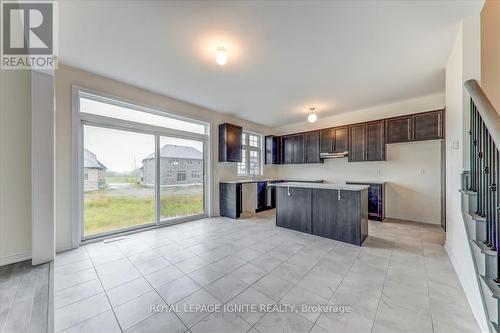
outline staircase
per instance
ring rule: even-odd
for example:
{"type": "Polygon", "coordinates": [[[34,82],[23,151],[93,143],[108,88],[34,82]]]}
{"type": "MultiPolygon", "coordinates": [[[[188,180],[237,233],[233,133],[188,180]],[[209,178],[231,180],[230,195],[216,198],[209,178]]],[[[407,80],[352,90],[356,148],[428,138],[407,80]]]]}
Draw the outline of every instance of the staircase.
{"type": "Polygon", "coordinates": [[[496,111],[475,80],[470,80],[465,83],[466,89],[470,96],[470,170],[462,173],[462,211],[468,237],[475,264],[479,287],[482,293],[482,298],[487,318],[490,323],[490,332],[500,332],[499,324],[500,296],[500,279],[498,250],[500,246],[499,224],[500,220],[500,206],[498,186],[500,177],[500,164],[498,147],[500,147],[500,116],[496,111]]]}

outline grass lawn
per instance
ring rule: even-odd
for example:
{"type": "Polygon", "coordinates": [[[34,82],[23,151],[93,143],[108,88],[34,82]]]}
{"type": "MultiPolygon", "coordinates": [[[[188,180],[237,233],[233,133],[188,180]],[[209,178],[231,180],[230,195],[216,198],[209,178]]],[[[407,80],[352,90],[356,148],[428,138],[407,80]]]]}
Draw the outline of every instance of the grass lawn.
{"type": "MultiPolygon", "coordinates": [[[[130,191],[126,191],[114,189],[107,189],[89,192],[85,192],[84,197],[84,232],[85,236],[150,223],[154,223],[154,212],[155,206],[153,188],[145,188],[140,185],[132,185],[130,191]]],[[[163,220],[170,218],[199,214],[203,212],[203,192],[201,186],[194,186],[191,188],[165,188],[161,189],[161,205],[160,212],[163,220]]]]}

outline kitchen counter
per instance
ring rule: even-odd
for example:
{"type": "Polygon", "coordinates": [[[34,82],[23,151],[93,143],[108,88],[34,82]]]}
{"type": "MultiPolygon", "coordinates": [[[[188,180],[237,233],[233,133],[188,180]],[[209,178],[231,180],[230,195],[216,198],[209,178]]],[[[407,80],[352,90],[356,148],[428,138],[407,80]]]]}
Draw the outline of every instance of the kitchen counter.
{"type": "Polygon", "coordinates": [[[321,183],[325,181],[321,180],[292,180],[265,178],[263,179],[246,179],[226,180],[221,180],[220,183],[233,184],[243,184],[252,183],[265,182],[263,181],[270,182],[300,182],[317,183],[321,183]]]}
{"type": "Polygon", "coordinates": [[[361,191],[370,187],[367,185],[352,185],[346,184],[324,183],[320,183],[298,182],[280,182],[282,183],[270,184],[270,186],[281,187],[296,187],[300,188],[323,189],[336,190],[349,191],[361,191]]]}

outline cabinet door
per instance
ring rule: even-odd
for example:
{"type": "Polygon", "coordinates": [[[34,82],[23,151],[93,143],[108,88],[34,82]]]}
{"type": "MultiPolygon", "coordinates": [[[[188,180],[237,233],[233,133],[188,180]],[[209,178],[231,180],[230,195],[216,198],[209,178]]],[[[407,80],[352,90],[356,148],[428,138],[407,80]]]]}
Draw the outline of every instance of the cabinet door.
{"type": "Polygon", "coordinates": [[[361,124],[349,126],[349,154],[348,158],[349,162],[364,161],[366,158],[366,124],[361,124]]]}
{"type": "Polygon", "coordinates": [[[267,181],[262,181],[264,182],[258,182],[257,185],[257,209],[258,211],[265,210],[266,208],[267,181]]]}
{"type": "Polygon", "coordinates": [[[347,151],[348,151],[348,127],[346,126],[342,127],[334,128],[334,147],[333,151],[336,153],[341,153],[347,151]]]}
{"type": "Polygon", "coordinates": [[[265,139],[265,164],[273,164],[273,140],[274,136],[266,136],[265,139]]]}
{"type": "Polygon", "coordinates": [[[302,134],[298,134],[300,135],[295,135],[293,138],[293,156],[292,163],[295,164],[303,164],[305,161],[305,154],[304,135],[302,134]]]}
{"type": "Polygon", "coordinates": [[[319,131],[315,131],[313,132],[309,132],[305,134],[305,163],[321,163],[319,147],[320,137],[319,131]]]}
{"type": "Polygon", "coordinates": [[[289,136],[285,136],[282,140],[283,146],[283,163],[286,164],[292,164],[293,162],[294,146],[293,137],[289,136]]]}
{"type": "Polygon", "coordinates": [[[332,128],[327,128],[329,129],[324,129],[320,131],[320,153],[330,153],[333,151],[334,145],[334,129],[332,128]]]}
{"type": "Polygon", "coordinates": [[[367,161],[381,161],[385,160],[385,152],[386,148],[384,134],[384,120],[380,121],[376,121],[367,123],[366,126],[367,147],[366,158],[367,161]]]}
{"type": "Polygon", "coordinates": [[[219,162],[242,162],[242,127],[226,123],[219,125],[219,162]]]}
{"type": "Polygon", "coordinates": [[[404,117],[391,118],[385,120],[386,124],[386,143],[394,143],[407,142],[411,141],[411,116],[402,116],[404,117]]]}
{"type": "Polygon", "coordinates": [[[287,228],[303,232],[310,233],[312,229],[311,220],[311,213],[312,205],[311,201],[312,197],[312,189],[287,187],[277,187],[277,201],[276,224],[278,226],[287,228]]]}
{"type": "Polygon", "coordinates": [[[413,123],[412,140],[416,141],[425,140],[439,139],[443,138],[443,113],[441,110],[429,112],[413,115],[413,123]]]}

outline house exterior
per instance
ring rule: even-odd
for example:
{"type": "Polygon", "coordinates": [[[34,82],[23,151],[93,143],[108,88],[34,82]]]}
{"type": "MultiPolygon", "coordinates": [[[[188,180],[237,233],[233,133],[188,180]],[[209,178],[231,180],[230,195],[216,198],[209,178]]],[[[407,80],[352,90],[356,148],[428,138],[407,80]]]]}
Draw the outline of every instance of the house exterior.
{"type": "Polygon", "coordinates": [[[99,161],[94,153],[84,148],[84,190],[86,191],[97,190],[106,186],[105,179],[105,173],[106,167],[99,161]]]}
{"type": "MultiPolygon", "coordinates": [[[[160,186],[172,185],[195,184],[201,184],[203,181],[203,153],[193,147],[181,146],[166,144],[160,148],[160,186]]],[[[142,170],[143,174],[142,179],[143,184],[150,186],[154,186],[155,182],[155,162],[154,153],[142,160],[142,170]]]]}

